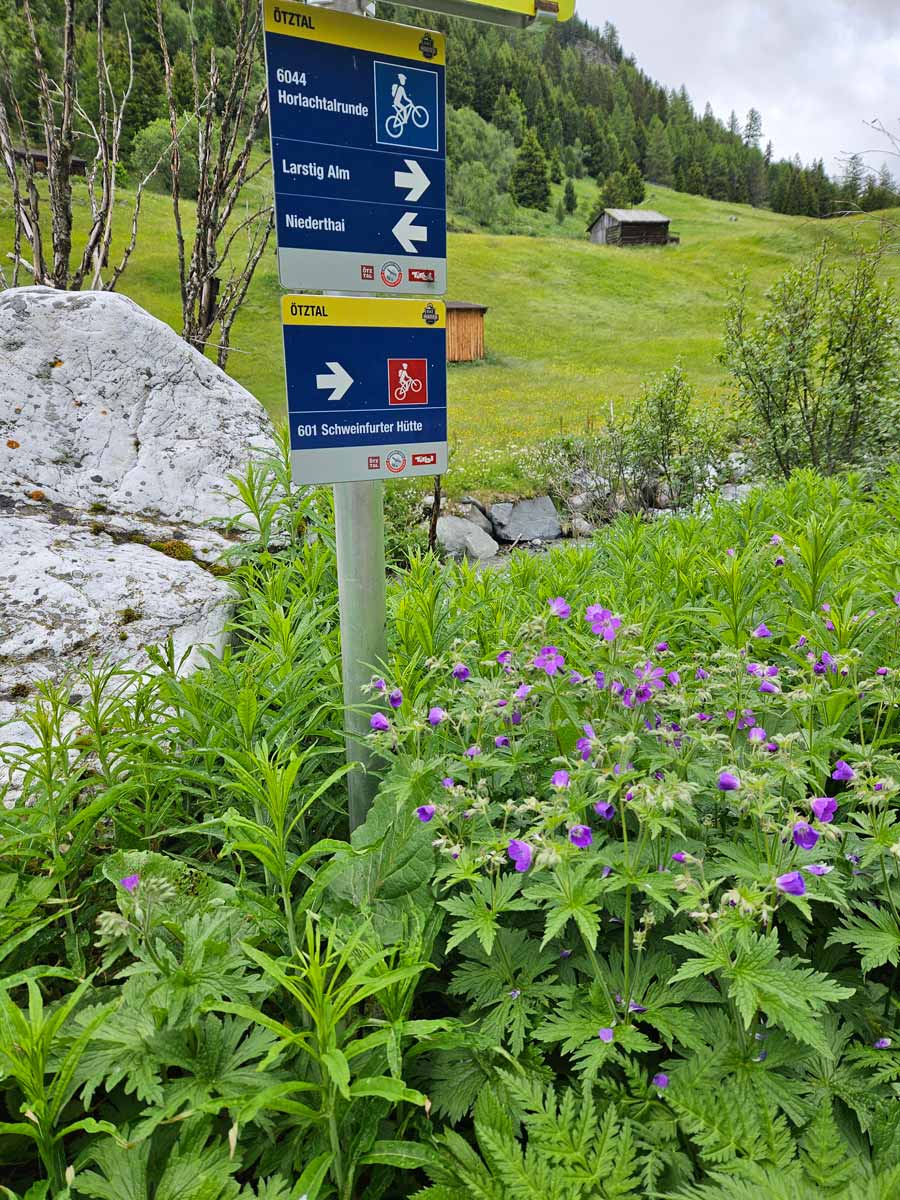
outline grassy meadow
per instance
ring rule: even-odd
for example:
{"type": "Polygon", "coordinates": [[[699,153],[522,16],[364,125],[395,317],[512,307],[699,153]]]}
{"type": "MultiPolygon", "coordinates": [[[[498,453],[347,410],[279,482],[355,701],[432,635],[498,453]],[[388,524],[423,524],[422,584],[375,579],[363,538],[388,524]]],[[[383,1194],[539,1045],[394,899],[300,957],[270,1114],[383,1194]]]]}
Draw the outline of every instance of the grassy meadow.
{"type": "MultiPolygon", "coordinates": [[[[869,241],[877,235],[878,217],[854,217],[823,223],[650,187],[644,204],[670,215],[681,245],[627,250],[592,245],[584,239],[585,212],[590,211],[598,190],[592,180],[578,181],[579,212],[559,225],[553,214],[562,188],[555,188],[550,212],[525,217],[533,236],[501,236],[465,230],[465,222],[454,218],[449,241],[449,298],[482,302],[490,307],[486,318],[487,362],[450,367],[450,434],[454,452],[448,484],[451,490],[528,491],[527,468],[517,464],[517,451],[557,432],[579,432],[628,407],[648,376],[682,359],[703,404],[723,405],[726,394],[717,360],[729,275],[745,268],[750,274],[753,295],[759,296],[786,269],[807,254],[825,235],[848,247],[856,234],[869,241]]],[[[234,330],[229,370],[279,418],[284,396],[278,305],[279,288],[273,247],[260,267],[234,330]]],[[[119,289],[175,328],[180,327],[176,256],[169,203],[165,195],[146,196],[138,246],[119,289]]],[[[0,256],[5,259],[12,242],[0,187],[0,256]]],[[[894,258],[887,269],[900,277],[900,259],[894,258]]],[[[123,206],[120,234],[130,216],[123,206]]],[[[86,198],[81,194],[78,209],[86,213],[86,198]]]]}

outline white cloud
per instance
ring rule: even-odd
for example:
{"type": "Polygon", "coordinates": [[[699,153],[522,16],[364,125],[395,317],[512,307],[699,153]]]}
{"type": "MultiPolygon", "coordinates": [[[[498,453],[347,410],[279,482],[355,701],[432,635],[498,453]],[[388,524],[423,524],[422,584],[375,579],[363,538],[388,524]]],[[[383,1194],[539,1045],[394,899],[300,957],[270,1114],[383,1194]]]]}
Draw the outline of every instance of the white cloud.
{"type": "MultiPolygon", "coordinates": [[[[608,20],[618,27],[626,53],[633,54],[642,69],[668,87],[686,86],[700,112],[708,99],[723,120],[734,108],[742,122],[750,106],[762,112],[766,138],[772,138],[777,156],[799,155],[805,162],[822,157],[829,172],[839,172],[841,159],[850,152],[864,152],[874,167],[890,157],[890,144],[865,126],[876,118],[900,134],[900,4],[895,0],[720,0],[642,0],[578,0],[578,15],[598,27],[608,20]]],[[[900,161],[892,160],[892,171],[900,175],[900,161]]]]}

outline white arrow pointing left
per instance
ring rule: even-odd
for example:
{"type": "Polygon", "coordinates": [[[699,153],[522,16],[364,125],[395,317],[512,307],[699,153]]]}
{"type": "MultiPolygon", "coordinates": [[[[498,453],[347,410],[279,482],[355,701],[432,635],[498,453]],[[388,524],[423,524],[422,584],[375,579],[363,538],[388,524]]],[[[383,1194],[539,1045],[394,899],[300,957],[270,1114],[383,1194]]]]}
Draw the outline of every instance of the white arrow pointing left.
{"type": "Polygon", "coordinates": [[[414,224],[417,214],[412,212],[406,212],[394,226],[392,232],[405,251],[410,254],[417,254],[418,252],[414,243],[427,241],[428,231],[426,227],[414,224]]]}
{"type": "Polygon", "coordinates": [[[408,172],[394,171],[394,186],[400,189],[409,189],[405,198],[407,202],[417,203],[430,185],[431,181],[417,160],[404,159],[408,172]]]}
{"type": "Polygon", "coordinates": [[[317,374],[316,379],[316,386],[318,390],[332,389],[328,398],[328,402],[336,402],[342,399],[354,382],[353,378],[339,362],[327,362],[326,366],[331,374],[317,374]]]}

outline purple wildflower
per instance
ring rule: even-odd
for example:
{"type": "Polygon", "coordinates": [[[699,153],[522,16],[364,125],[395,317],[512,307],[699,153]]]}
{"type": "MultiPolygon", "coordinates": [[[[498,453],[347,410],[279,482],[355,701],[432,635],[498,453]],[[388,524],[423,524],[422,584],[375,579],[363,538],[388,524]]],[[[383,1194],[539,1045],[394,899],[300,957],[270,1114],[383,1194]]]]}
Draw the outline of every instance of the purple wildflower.
{"type": "Polygon", "coordinates": [[[515,691],[513,698],[520,701],[526,699],[532,690],[531,685],[523,684],[515,691]]]}
{"type": "Polygon", "coordinates": [[[802,876],[799,871],[793,871],[784,874],[776,878],[775,882],[777,890],[783,893],[795,896],[801,896],[805,895],[806,889],[805,883],[802,876]]]}
{"type": "Polygon", "coordinates": [[[879,1037],[873,1044],[873,1048],[880,1050],[890,1048],[892,1042],[890,1038],[886,1037],[879,1037]]]}
{"type": "Polygon", "coordinates": [[[513,988],[508,993],[510,998],[514,1000],[519,998],[521,995],[521,989],[513,988]]]}
{"type": "Polygon", "coordinates": [[[799,821],[794,824],[792,832],[792,837],[795,845],[804,850],[810,850],[814,848],[819,839],[820,834],[806,822],[799,821]]]}
{"type": "Polygon", "coordinates": [[[592,833],[589,827],[584,825],[576,825],[570,828],[568,835],[569,841],[575,846],[581,849],[591,847],[593,840],[592,833]]]}
{"type": "Polygon", "coordinates": [[[447,714],[441,707],[432,707],[429,712],[428,717],[428,722],[432,727],[436,727],[442,723],[446,718],[447,714]]]}
{"type": "Polygon", "coordinates": [[[518,711],[514,711],[511,715],[510,719],[511,723],[515,726],[519,726],[522,721],[522,713],[518,711]]]}
{"type": "Polygon", "coordinates": [[[705,680],[709,678],[709,672],[702,667],[697,667],[695,674],[696,680],[701,681],[705,680]]]}
{"type": "Polygon", "coordinates": [[[481,747],[476,744],[466,749],[464,753],[465,757],[471,760],[481,755],[481,747]]]}
{"type": "Polygon", "coordinates": [[[609,1044],[614,1040],[614,1032],[612,1028],[606,1027],[598,1029],[598,1036],[602,1042],[609,1044]]]}
{"type": "Polygon", "coordinates": [[[386,681],[380,677],[373,680],[372,685],[373,689],[379,692],[384,692],[387,687],[386,681]]]}
{"type": "Polygon", "coordinates": [[[561,790],[570,787],[570,775],[565,769],[559,769],[552,775],[551,782],[553,787],[561,790]]]}
{"type": "Polygon", "coordinates": [[[849,782],[856,778],[856,773],[852,767],[844,760],[838,760],[831,777],[834,781],[849,782]]]}
{"type": "Polygon", "coordinates": [[[765,679],[760,683],[759,690],[760,693],[768,695],[774,695],[779,693],[780,689],[778,685],[774,680],[769,679],[765,679]]]}
{"type": "Polygon", "coordinates": [[[429,823],[434,817],[436,810],[435,805],[428,804],[420,806],[416,809],[417,818],[423,823],[429,823]]]}
{"type": "Polygon", "coordinates": [[[881,677],[887,676],[889,673],[889,668],[885,667],[881,667],[877,669],[876,674],[881,677]]]}
{"type": "Polygon", "coordinates": [[[510,740],[508,736],[504,735],[499,735],[494,738],[495,747],[499,749],[510,747],[510,740]]]}
{"type": "Polygon", "coordinates": [[[534,667],[545,672],[549,676],[553,676],[566,664],[563,656],[555,646],[545,646],[533,660],[534,667]]]}
{"type": "Polygon", "coordinates": [[[440,781],[443,788],[449,789],[454,787],[455,785],[454,781],[452,777],[445,777],[440,781]]]}
{"type": "Polygon", "coordinates": [[[779,749],[777,741],[768,741],[765,746],[765,750],[770,753],[776,753],[779,749]]]}
{"type": "Polygon", "coordinates": [[[601,878],[606,879],[612,872],[612,867],[607,865],[602,868],[601,873],[601,878]]]}
{"type": "Polygon", "coordinates": [[[664,1073],[661,1072],[654,1075],[651,1081],[654,1087],[660,1090],[665,1090],[669,1084],[669,1077],[664,1073]]]}
{"type": "Polygon", "coordinates": [[[717,785],[718,790],[725,792],[738,790],[741,787],[739,778],[732,773],[725,771],[720,773],[717,785]]]}
{"type": "Polygon", "coordinates": [[[657,653],[662,653],[666,652],[669,648],[669,643],[665,641],[661,641],[656,643],[654,647],[657,653]]]}
{"type": "Polygon", "coordinates": [[[810,803],[811,810],[815,818],[824,824],[830,823],[833,819],[837,811],[838,805],[835,799],[828,797],[818,797],[812,799],[810,803]]]}
{"type": "Polygon", "coordinates": [[[687,855],[685,852],[677,851],[672,853],[671,857],[673,861],[683,864],[687,861],[687,855]]]}
{"type": "Polygon", "coordinates": [[[599,690],[604,690],[606,683],[606,679],[605,672],[601,670],[595,671],[594,677],[596,685],[599,690]]]}
{"type": "Polygon", "coordinates": [[[681,678],[679,672],[673,671],[666,676],[667,681],[673,686],[678,686],[681,682],[681,678]]]}
{"type": "Polygon", "coordinates": [[[593,728],[590,724],[585,724],[583,728],[585,736],[579,739],[576,743],[576,748],[580,753],[583,761],[588,761],[591,756],[592,741],[595,739],[595,732],[593,728]]]}
{"type": "Polygon", "coordinates": [[[496,659],[497,663],[502,666],[506,666],[510,662],[512,655],[511,651],[507,650],[497,654],[496,659]]]}
{"type": "Polygon", "coordinates": [[[452,670],[452,675],[457,681],[462,682],[467,681],[471,675],[469,668],[464,664],[460,662],[455,664],[452,670]]]}
{"type": "Polygon", "coordinates": [[[809,864],[801,868],[811,875],[822,877],[830,873],[833,869],[831,866],[823,864],[809,864]]]}
{"type": "Polygon", "coordinates": [[[119,880],[120,884],[129,894],[133,894],[138,887],[140,880],[140,876],[137,874],[131,874],[119,880]]]}
{"type": "Polygon", "coordinates": [[[770,544],[774,546],[782,545],[783,539],[779,534],[773,534],[770,540],[770,544]]]}
{"type": "Polygon", "coordinates": [[[402,690],[398,688],[392,691],[388,697],[388,701],[391,707],[396,710],[400,708],[403,702],[403,695],[402,690]]]}
{"type": "Polygon", "coordinates": [[[780,555],[775,557],[774,562],[774,566],[778,568],[785,566],[785,558],[780,555]]]}
{"type": "Polygon", "coordinates": [[[524,873],[528,871],[531,865],[533,856],[533,849],[528,843],[517,839],[512,839],[509,843],[507,849],[508,856],[515,865],[517,872],[524,873]]]}
{"type": "Polygon", "coordinates": [[[620,618],[613,615],[611,611],[594,604],[586,610],[585,618],[595,635],[602,637],[606,642],[612,642],[616,637],[622,623],[620,618]]]}
{"type": "Polygon", "coordinates": [[[752,636],[757,639],[766,639],[771,637],[772,633],[763,621],[753,632],[752,636]]]}
{"type": "Polygon", "coordinates": [[[384,732],[390,729],[390,723],[387,717],[381,713],[374,713],[370,719],[370,728],[375,731],[384,732]]]}
{"type": "Polygon", "coordinates": [[[616,816],[616,809],[613,803],[606,801],[599,801],[594,804],[594,809],[598,816],[605,821],[609,822],[616,816]]]}
{"type": "Polygon", "coordinates": [[[564,620],[569,618],[571,614],[571,607],[563,597],[557,597],[548,601],[551,614],[552,615],[564,620]]]}
{"type": "Polygon", "coordinates": [[[758,726],[753,726],[748,733],[748,739],[750,742],[759,744],[764,743],[767,739],[767,734],[765,729],[758,726]]]}

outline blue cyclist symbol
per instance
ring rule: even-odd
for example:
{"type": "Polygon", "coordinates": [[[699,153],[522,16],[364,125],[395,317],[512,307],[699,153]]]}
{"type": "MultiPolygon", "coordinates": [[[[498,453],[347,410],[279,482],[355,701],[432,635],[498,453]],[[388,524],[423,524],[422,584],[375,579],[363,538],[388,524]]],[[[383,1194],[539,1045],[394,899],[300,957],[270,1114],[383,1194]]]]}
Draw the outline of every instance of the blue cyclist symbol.
{"type": "Polygon", "coordinates": [[[416,104],[406,91],[407,75],[398,72],[396,80],[391,87],[391,95],[393,111],[385,121],[385,131],[391,138],[400,139],[410,120],[416,128],[425,129],[428,125],[430,118],[429,112],[424,106],[416,104]]]}

